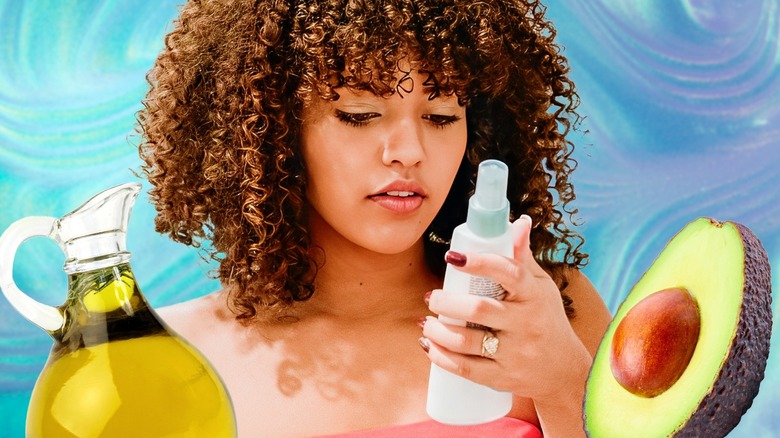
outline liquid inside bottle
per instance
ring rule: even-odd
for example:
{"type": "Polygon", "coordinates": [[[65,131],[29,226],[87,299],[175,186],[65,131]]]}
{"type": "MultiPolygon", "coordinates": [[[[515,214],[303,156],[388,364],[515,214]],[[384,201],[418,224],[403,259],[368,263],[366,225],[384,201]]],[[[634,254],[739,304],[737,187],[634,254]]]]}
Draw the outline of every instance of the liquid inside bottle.
{"type": "Polygon", "coordinates": [[[235,420],[229,396],[217,374],[202,355],[160,321],[139,290],[129,264],[125,263],[85,272],[70,274],[68,299],[60,308],[66,321],[60,330],[51,333],[55,342],[48,360],[34,387],[27,417],[27,436],[31,438],[46,437],[236,437],[235,420]]]}

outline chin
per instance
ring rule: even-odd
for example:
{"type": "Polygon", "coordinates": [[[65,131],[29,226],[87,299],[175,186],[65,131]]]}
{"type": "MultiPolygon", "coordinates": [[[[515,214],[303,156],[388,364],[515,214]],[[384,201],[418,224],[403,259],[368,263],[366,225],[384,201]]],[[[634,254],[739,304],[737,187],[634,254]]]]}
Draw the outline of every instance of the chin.
{"type": "Polygon", "coordinates": [[[394,255],[401,254],[410,250],[420,243],[421,243],[421,235],[407,237],[397,236],[398,235],[376,239],[366,243],[365,248],[376,253],[386,255],[394,255]]]}

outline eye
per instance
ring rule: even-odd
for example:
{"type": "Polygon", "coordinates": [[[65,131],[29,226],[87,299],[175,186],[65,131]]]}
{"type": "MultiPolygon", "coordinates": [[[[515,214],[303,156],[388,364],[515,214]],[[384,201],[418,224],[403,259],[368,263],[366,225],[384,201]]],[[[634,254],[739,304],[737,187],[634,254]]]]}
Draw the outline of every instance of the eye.
{"type": "Polygon", "coordinates": [[[423,119],[428,121],[436,127],[442,129],[462,119],[461,117],[454,115],[428,114],[422,116],[423,119]]]}
{"type": "Polygon", "coordinates": [[[357,127],[364,126],[372,119],[380,116],[380,114],[372,112],[360,113],[352,113],[346,112],[336,109],[335,114],[338,119],[348,125],[357,127]]]}

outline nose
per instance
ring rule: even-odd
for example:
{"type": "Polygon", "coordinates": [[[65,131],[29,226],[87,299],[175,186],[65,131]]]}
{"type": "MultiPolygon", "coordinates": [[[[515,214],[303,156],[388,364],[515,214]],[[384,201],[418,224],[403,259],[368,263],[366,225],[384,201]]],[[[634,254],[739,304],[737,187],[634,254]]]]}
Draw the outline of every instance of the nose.
{"type": "Polygon", "coordinates": [[[399,165],[403,167],[412,167],[424,160],[426,155],[425,153],[423,133],[421,125],[411,120],[407,120],[397,123],[386,138],[382,154],[383,163],[387,166],[399,165]]]}

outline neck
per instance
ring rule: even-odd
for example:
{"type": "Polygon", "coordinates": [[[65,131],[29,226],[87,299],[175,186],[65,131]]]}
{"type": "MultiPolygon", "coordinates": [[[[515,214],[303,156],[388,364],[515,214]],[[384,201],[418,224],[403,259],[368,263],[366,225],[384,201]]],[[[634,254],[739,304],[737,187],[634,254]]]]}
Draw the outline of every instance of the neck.
{"type": "Polygon", "coordinates": [[[311,299],[296,305],[300,315],[315,315],[353,321],[380,318],[393,319],[425,316],[429,312],[424,302],[424,294],[432,289],[441,287],[441,279],[431,273],[425,261],[423,241],[419,240],[406,250],[396,254],[380,254],[355,245],[343,239],[317,239],[317,233],[313,233],[312,237],[319,254],[320,265],[315,282],[315,292],[311,299]]]}

